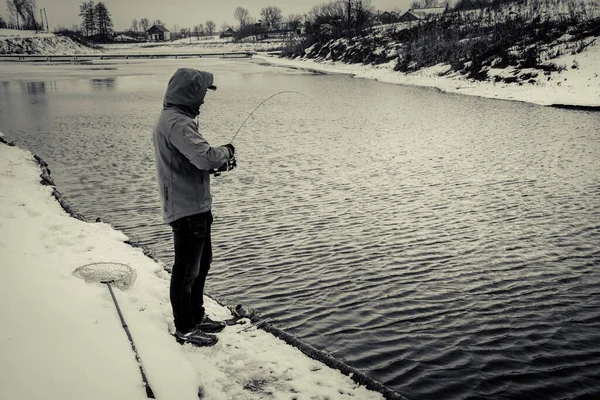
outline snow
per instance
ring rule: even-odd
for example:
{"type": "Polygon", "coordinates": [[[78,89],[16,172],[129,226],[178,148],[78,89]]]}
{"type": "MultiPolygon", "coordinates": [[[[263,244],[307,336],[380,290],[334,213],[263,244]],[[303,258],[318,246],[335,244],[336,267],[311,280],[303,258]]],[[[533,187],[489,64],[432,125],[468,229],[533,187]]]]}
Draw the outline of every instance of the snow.
{"type": "MultiPolygon", "coordinates": [[[[59,399],[146,399],[139,369],[107,287],[99,283],[87,283],[71,274],[77,267],[94,262],[118,262],[134,267],[138,276],[134,285],[126,291],[114,291],[134,341],[150,385],[158,399],[194,399],[200,386],[206,399],[257,399],[267,397],[277,399],[383,399],[382,395],[358,385],[349,377],[305,356],[298,350],[252,325],[236,325],[228,327],[219,335],[219,343],[211,348],[180,346],[169,333],[173,328],[168,292],[169,276],[160,264],[146,257],[143,252],[124,243],[126,236],[105,223],[87,223],[68,216],[52,195],[52,187],[40,185],[40,169],[30,152],[0,143],[0,244],[2,275],[0,282],[0,318],[3,327],[0,331],[0,399],[54,398],[59,399]]],[[[207,314],[216,319],[230,318],[229,310],[206,297],[207,314]]]]}
{"type": "Polygon", "coordinates": [[[95,50],[79,44],[67,37],[53,34],[54,33],[43,33],[35,34],[35,31],[24,31],[0,29],[0,55],[5,54],[29,54],[52,55],[63,55],[98,54],[100,50],[95,50]]]}
{"type": "Polygon", "coordinates": [[[25,30],[5,29],[0,29],[0,36],[13,37],[52,37],[56,36],[52,33],[46,32],[41,32],[33,30],[25,30]]]}
{"type": "MultiPolygon", "coordinates": [[[[448,92],[491,98],[520,101],[544,105],[560,104],[565,105],[600,106],[600,36],[595,44],[588,47],[587,51],[576,55],[565,55],[552,61],[557,64],[566,66],[566,71],[554,72],[533,84],[511,84],[469,80],[455,73],[449,73],[451,67],[441,64],[412,73],[405,74],[394,71],[395,62],[375,66],[328,61],[320,61],[305,59],[289,59],[260,54],[253,57],[275,65],[316,70],[324,72],[350,74],[357,78],[374,79],[386,83],[432,87],[448,92]]],[[[513,66],[505,69],[493,69],[489,76],[514,76],[513,66]]],[[[521,74],[532,71],[522,69],[521,74]]]]}
{"type": "Polygon", "coordinates": [[[102,46],[108,51],[113,54],[151,54],[162,53],[179,54],[221,52],[251,52],[258,51],[267,52],[281,49],[282,43],[269,41],[256,43],[250,42],[231,42],[230,40],[198,41],[195,37],[191,40],[188,38],[170,42],[135,43],[113,44],[109,44],[102,46]]]}
{"type": "MultiPolygon", "coordinates": [[[[534,83],[516,83],[494,82],[494,77],[507,77],[516,76],[513,67],[502,69],[493,68],[487,74],[492,78],[487,81],[476,81],[467,79],[456,73],[451,73],[449,65],[439,65],[406,74],[394,71],[395,62],[378,65],[348,64],[324,60],[298,59],[290,59],[271,56],[268,52],[278,50],[284,43],[280,41],[271,41],[255,43],[249,42],[234,43],[227,39],[213,38],[199,41],[193,37],[172,42],[158,43],[134,43],[105,45],[102,53],[107,54],[142,54],[163,53],[178,54],[245,51],[258,52],[253,56],[261,62],[267,62],[273,65],[303,68],[325,72],[350,74],[358,78],[372,79],[393,84],[412,85],[437,88],[443,91],[468,95],[507,100],[513,100],[544,105],[563,104],[561,105],[600,106],[600,37],[591,37],[586,40],[591,44],[580,55],[567,52],[562,57],[551,59],[552,63],[565,67],[564,71],[557,71],[546,74],[542,71],[519,71],[518,76],[528,72],[538,74],[534,83]]],[[[0,54],[16,48],[20,53],[33,52],[40,54],[95,54],[101,51],[87,48],[76,43],[65,37],[49,37],[45,33],[37,42],[37,49],[33,50],[26,37],[13,37],[22,31],[0,30],[0,54]]],[[[26,31],[26,36],[32,33],[26,31]]]]}

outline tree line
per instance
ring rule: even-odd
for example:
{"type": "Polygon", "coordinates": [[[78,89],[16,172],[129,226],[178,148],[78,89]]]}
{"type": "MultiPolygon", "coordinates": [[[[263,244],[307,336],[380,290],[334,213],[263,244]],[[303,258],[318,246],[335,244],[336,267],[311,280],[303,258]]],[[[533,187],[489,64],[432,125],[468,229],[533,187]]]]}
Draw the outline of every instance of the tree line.
{"type": "Polygon", "coordinates": [[[262,28],[267,31],[280,30],[284,28],[291,30],[295,30],[299,28],[302,22],[303,16],[298,14],[291,14],[285,18],[281,9],[276,6],[268,6],[261,9],[260,16],[263,17],[259,20],[251,16],[250,12],[244,7],[238,6],[234,11],[233,15],[238,24],[238,32],[242,33],[246,31],[251,31],[258,27],[262,28]]]}

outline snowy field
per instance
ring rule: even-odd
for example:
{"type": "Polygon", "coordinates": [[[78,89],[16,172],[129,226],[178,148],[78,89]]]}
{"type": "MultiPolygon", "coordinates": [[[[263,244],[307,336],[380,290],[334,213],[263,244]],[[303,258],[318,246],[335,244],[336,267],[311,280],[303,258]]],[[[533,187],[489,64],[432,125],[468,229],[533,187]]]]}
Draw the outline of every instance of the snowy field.
{"type": "MultiPolygon", "coordinates": [[[[136,346],[150,385],[158,399],[195,399],[200,388],[206,399],[226,400],[231,399],[383,399],[382,395],[355,384],[352,379],[313,360],[273,336],[250,325],[233,325],[219,334],[219,343],[213,348],[194,348],[177,344],[169,332],[173,330],[168,294],[169,277],[160,265],[145,256],[142,251],[124,244],[125,236],[104,223],[85,223],[68,216],[52,195],[52,188],[39,184],[40,169],[30,152],[0,144],[0,244],[3,277],[0,281],[0,318],[4,327],[0,332],[0,399],[146,399],[139,369],[106,285],[86,282],[71,275],[77,267],[94,262],[124,262],[137,271],[137,282],[127,291],[114,290],[136,346]]],[[[231,316],[228,310],[207,298],[207,311],[214,319],[225,319],[231,316]]]]}

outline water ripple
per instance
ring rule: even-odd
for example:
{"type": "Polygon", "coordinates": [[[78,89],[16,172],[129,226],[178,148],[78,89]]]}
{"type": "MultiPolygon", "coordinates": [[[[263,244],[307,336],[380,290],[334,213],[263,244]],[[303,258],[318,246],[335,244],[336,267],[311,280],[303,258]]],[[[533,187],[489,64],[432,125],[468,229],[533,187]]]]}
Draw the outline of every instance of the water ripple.
{"type": "MultiPolygon", "coordinates": [[[[232,301],[255,305],[271,322],[359,368],[412,399],[539,399],[600,398],[600,160],[599,115],[457,96],[336,76],[304,75],[300,72],[265,75],[261,67],[206,60],[224,77],[221,94],[206,103],[201,127],[213,143],[226,143],[248,112],[274,90],[300,90],[312,96],[314,103],[291,96],[263,107],[236,140],[239,169],[213,180],[215,257],[207,289],[232,301]]],[[[168,266],[172,259],[171,229],[160,222],[151,139],[157,108],[173,65],[147,64],[157,74],[155,81],[124,75],[113,92],[91,92],[87,80],[57,81],[55,90],[32,106],[20,86],[0,86],[0,112],[0,128],[49,162],[56,182],[69,201],[90,218],[100,217],[154,250],[168,266]]]]}

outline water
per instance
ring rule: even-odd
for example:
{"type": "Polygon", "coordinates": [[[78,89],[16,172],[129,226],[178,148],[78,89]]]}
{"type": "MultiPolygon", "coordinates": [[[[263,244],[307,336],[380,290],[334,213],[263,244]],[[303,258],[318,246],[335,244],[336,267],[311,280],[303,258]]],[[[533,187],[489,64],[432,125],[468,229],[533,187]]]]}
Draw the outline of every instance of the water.
{"type": "Polygon", "coordinates": [[[168,78],[179,65],[214,71],[219,90],[209,94],[201,115],[202,130],[212,144],[226,144],[255,106],[272,94],[284,90],[300,91],[312,100],[288,92],[271,99],[256,112],[236,137],[239,169],[213,180],[215,258],[207,290],[257,308],[275,324],[317,347],[323,348],[411,399],[525,398],[538,399],[594,398],[600,394],[600,218],[600,114],[445,94],[434,90],[382,84],[378,82],[271,67],[247,60],[194,60],[189,59],[77,66],[19,66],[0,67],[0,131],[46,160],[61,192],[89,218],[101,217],[151,248],[168,264],[172,260],[170,231],[160,222],[151,137],[168,78]]]}

